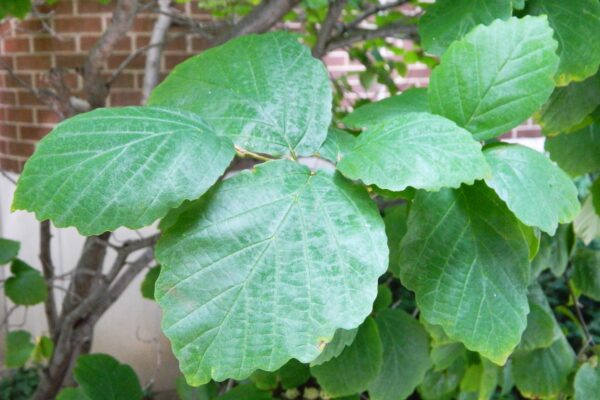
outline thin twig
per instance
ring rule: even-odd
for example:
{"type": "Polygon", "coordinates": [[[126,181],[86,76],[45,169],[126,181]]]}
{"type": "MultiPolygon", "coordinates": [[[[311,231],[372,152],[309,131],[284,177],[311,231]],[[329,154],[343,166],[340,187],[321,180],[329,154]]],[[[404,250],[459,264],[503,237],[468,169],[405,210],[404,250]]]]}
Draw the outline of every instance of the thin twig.
{"type": "Polygon", "coordinates": [[[14,185],[16,186],[17,182],[11,177],[10,176],[6,171],[2,170],[0,170],[0,174],[3,176],[10,182],[14,185]]]}
{"type": "Polygon", "coordinates": [[[587,343],[582,346],[582,350],[583,349],[590,345],[594,346],[595,344],[594,340],[585,321],[584,317],[581,311],[581,306],[575,294],[571,285],[568,282],[567,285],[576,313],[576,315],[582,329],[587,343]]]}
{"type": "Polygon", "coordinates": [[[358,27],[359,24],[370,17],[381,12],[389,10],[395,8],[408,2],[408,0],[398,0],[393,2],[385,4],[374,5],[374,6],[369,8],[352,21],[344,26],[345,30],[358,27]]]}
{"type": "Polygon", "coordinates": [[[326,16],[318,33],[317,41],[312,51],[313,56],[316,58],[321,58],[326,54],[327,45],[331,38],[336,24],[342,13],[347,2],[347,0],[335,0],[330,2],[330,5],[326,16]]]}

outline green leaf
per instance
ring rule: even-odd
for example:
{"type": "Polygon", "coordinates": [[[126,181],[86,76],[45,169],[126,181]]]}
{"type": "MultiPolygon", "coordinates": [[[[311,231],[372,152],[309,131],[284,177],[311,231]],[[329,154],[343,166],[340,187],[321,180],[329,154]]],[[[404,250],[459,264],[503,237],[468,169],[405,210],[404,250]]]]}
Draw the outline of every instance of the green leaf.
{"type": "Polygon", "coordinates": [[[406,203],[397,206],[386,208],[385,211],[384,220],[389,251],[389,267],[391,271],[397,271],[399,267],[400,243],[407,230],[408,206],[406,203]]]}
{"type": "Polygon", "coordinates": [[[142,389],[135,373],[132,368],[128,365],[120,363],[111,356],[104,354],[90,354],[79,356],[74,367],[74,377],[84,393],[90,400],[111,400],[132,399],[130,400],[142,399],[142,389]]]}
{"type": "Polygon", "coordinates": [[[376,125],[388,119],[393,119],[401,114],[409,112],[430,112],[429,101],[427,95],[427,89],[421,88],[411,88],[398,95],[392,96],[376,102],[366,104],[359,107],[342,120],[347,127],[358,129],[376,125]]]}
{"type": "Polygon", "coordinates": [[[335,164],[347,153],[354,147],[356,139],[352,134],[336,128],[330,128],[326,139],[319,151],[319,155],[323,158],[335,164]]]}
{"type": "Polygon", "coordinates": [[[337,357],[321,365],[311,367],[311,372],[325,392],[332,397],[343,397],[364,391],[377,376],[382,366],[382,345],[379,335],[377,324],[370,316],[360,327],[353,343],[349,346],[337,357]]]}
{"type": "Polygon", "coordinates": [[[479,400],[486,400],[490,399],[495,390],[498,383],[498,376],[499,368],[489,361],[484,358],[482,358],[480,363],[471,364],[467,369],[460,384],[461,396],[465,395],[468,396],[472,395],[473,398],[479,400]]]}
{"type": "Polygon", "coordinates": [[[418,390],[419,393],[424,400],[446,400],[455,399],[454,395],[466,370],[466,361],[462,358],[458,358],[448,370],[440,372],[432,370],[428,371],[423,382],[419,385],[418,390]]]}
{"type": "Polygon", "coordinates": [[[32,337],[29,332],[22,330],[18,330],[16,331],[11,331],[6,335],[5,362],[7,368],[18,368],[24,366],[29,359],[36,345],[32,341],[32,337]]]}
{"type": "Polygon", "coordinates": [[[7,264],[17,256],[19,252],[20,248],[20,242],[2,238],[0,238],[0,265],[7,264]]]}
{"type": "Polygon", "coordinates": [[[558,64],[558,58],[555,53],[557,43],[552,37],[552,32],[545,17],[526,17],[522,19],[512,18],[506,21],[497,20],[488,26],[479,26],[474,29],[461,40],[452,44],[441,58],[441,65],[433,70],[430,80],[429,97],[432,111],[448,118],[469,131],[479,140],[485,140],[499,136],[527,119],[548,99],[554,88],[553,78],[558,64]]]}
{"type": "Polygon", "coordinates": [[[589,245],[593,240],[600,237],[600,215],[596,213],[593,204],[593,195],[589,195],[587,199],[585,200],[581,211],[574,221],[573,225],[576,236],[580,238],[584,243],[585,245],[589,245]]]}
{"type": "Polygon", "coordinates": [[[597,215],[600,215],[600,177],[595,180],[590,188],[590,194],[592,198],[592,204],[597,215]]]}
{"type": "Polygon", "coordinates": [[[366,185],[374,184],[381,188],[399,192],[410,186],[420,189],[437,190],[443,187],[457,187],[464,182],[472,183],[476,179],[484,178],[489,172],[489,168],[480,150],[482,146],[471,138],[470,134],[445,118],[426,113],[405,113],[393,119],[389,119],[378,125],[372,126],[358,137],[355,146],[336,166],[348,178],[362,180],[366,185]]]}
{"type": "Polygon", "coordinates": [[[184,376],[178,376],[175,382],[175,386],[177,394],[180,400],[212,400],[218,397],[219,386],[214,382],[210,382],[205,385],[197,387],[193,387],[187,384],[184,376]]]}
{"type": "Polygon", "coordinates": [[[14,17],[20,19],[24,19],[31,10],[32,7],[31,0],[3,0],[0,4],[0,20],[6,17],[14,17]]]}
{"type": "Polygon", "coordinates": [[[582,82],[574,82],[565,87],[556,88],[548,101],[536,116],[536,120],[541,126],[544,135],[553,136],[563,132],[569,132],[575,127],[580,126],[589,114],[593,112],[600,103],[600,74],[597,74],[582,82]]]}
{"type": "Polygon", "coordinates": [[[514,10],[522,10],[525,8],[525,4],[526,0],[512,0],[514,10]]]}
{"type": "Polygon", "coordinates": [[[271,391],[278,387],[278,376],[276,372],[270,372],[259,370],[257,370],[248,378],[255,384],[258,389],[271,391]]]}
{"type": "Polygon", "coordinates": [[[574,400],[586,400],[595,398],[600,392],[600,367],[591,365],[590,363],[585,363],[580,367],[575,376],[574,386],[575,392],[574,400]]]}
{"type": "Polygon", "coordinates": [[[358,328],[349,330],[341,329],[337,330],[331,342],[327,343],[322,351],[317,358],[310,363],[310,366],[320,365],[330,360],[339,356],[346,347],[351,345],[354,341],[358,332],[358,328]]]}
{"type": "Polygon", "coordinates": [[[555,161],[564,170],[572,176],[578,176],[590,172],[600,170],[600,157],[597,156],[600,154],[600,123],[594,123],[574,133],[559,135],[555,137],[546,138],[545,145],[545,149],[549,152],[551,159],[555,161]]]}
{"type": "Polygon", "coordinates": [[[535,226],[551,235],[555,233],[559,223],[571,222],[580,211],[580,206],[577,189],[569,177],[542,153],[524,146],[511,144],[501,144],[484,148],[484,156],[491,167],[492,175],[485,180],[487,185],[494,189],[499,196],[522,222],[529,226],[535,226]]]}
{"type": "Polygon", "coordinates": [[[302,385],[307,382],[310,378],[310,370],[309,366],[298,361],[294,359],[292,359],[285,364],[278,372],[279,377],[282,386],[284,390],[295,388],[302,385]]]}
{"type": "Polygon", "coordinates": [[[597,44],[600,40],[600,3],[596,0],[569,0],[568,5],[562,0],[528,0],[528,12],[533,15],[547,15],[550,24],[554,31],[554,35],[559,44],[558,51],[560,62],[556,77],[556,81],[559,86],[563,86],[572,81],[581,81],[596,73],[600,60],[600,48],[597,44]]]}
{"type": "Polygon", "coordinates": [[[81,389],[82,388],[78,388],[66,387],[60,391],[56,399],[57,400],[89,400],[89,398],[85,395],[81,389]]]}
{"type": "Polygon", "coordinates": [[[238,146],[250,151],[275,155],[294,154],[305,156],[315,154],[325,140],[331,119],[332,92],[327,72],[322,62],[311,57],[309,49],[299,43],[294,35],[284,32],[274,32],[265,34],[243,36],[229,41],[221,46],[210,49],[178,65],[152,93],[149,104],[174,106],[196,112],[214,126],[219,134],[227,136],[238,146]]]}
{"type": "Polygon", "coordinates": [[[380,284],[378,288],[378,293],[375,301],[373,305],[373,313],[377,313],[382,311],[388,308],[392,304],[393,300],[393,295],[391,290],[388,286],[384,284],[380,284]]]}
{"type": "Polygon", "coordinates": [[[575,363],[575,355],[566,338],[562,337],[553,343],[550,347],[534,350],[530,352],[516,353],[512,358],[512,368],[513,376],[517,389],[525,396],[529,398],[552,398],[557,395],[566,384],[568,375],[569,375],[575,363]]]}
{"type": "Polygon", "coordinates": [[[377,324],[382,345],[383,353],[383,361],[381,369],[378,375],[369,385],[369,394],[371,400],[397,400],[407,398],[423,380],[427,371],[431,368],[432,363],[429,357],[429,338],[427,333],[418,321],[401,309],[388,309],[379,313],[375,320],[377,324]]]}
{"type": "Polygon", "coordinates": [[[438,371],[439,372],[448,369],[457,359],[462,357],[466,357],[466,349],[462,343],[454,342],[456,343],[451,343],[439,345],[434,345],[431,350],[430,357],[434,367],[434,371],[438,371]]]}
{"type": "Polygon", "coordinates": [[[151,107],[127,107],[121,108],[99,109],[73,117],[61,123],[41,141],[35,154],[29,159],[19,180],[12,209],[34,211],[38,220],[51,219],[57,227],[75,226],[82,235],[93,235],[125,226],[134,229],[147,226],[187,199],[196,199],[215,183],[233,158],[234,150],[229,140],[217,137],[201,118],[191,113],[151,107]]]}
{"type": "Polygon", "coordinates": [[[143,297],[150,300],[156,300],[154,295],[156,280],[157,280],[161,270],[160,266],[156,266],[149,269],[146,274],[144,279],[142,282],[140,290],[143,297]]]}
{"type": "Polygon", "coordinates": [[[522,336],[521,343],[519,344],[518,351],[529,351],[537,349],[550,347],[554,342],[563,335],[550,307],[546,297],[539,284],[530,285],[528,298],[530,311],[527,318],[527,327],[522,336]]]}
{"type": "Polygon", "coordinates": [[[572,259],[573,269],[573,274],[571,278],[571,281],[578,290],[585,295],[597,301],[600,301],[600,251],[582,248],[577,250],[577,251],[572,259]]]}
{"type": "Polygon", "coordinates": [[[218,397],[219,400],[268,400],[272,399],[271,393],[259,390],[256,386],[250,384],[242,384],[235,387],[223,395],[218,397]]]}
{"type": "Polygon", "coordinates": [[[49,360],[53,354],[54,348],[54,343],[50,337],[46,336],[42,336],[37,338],[35,343],[35,347],[32,354],[32,358],[36,363],[41,363],[45,360],[49,360]]]}
{"type": "Polygon", "coordinates": [[[529,280],[528,245],[521,232],[518,221],[491,189],[479,182],[472,186],[464,186],[457,190],[445,189],[436,193],[418,192],[410,211],[407,233],[402,241],[400,261],[400,276],[403,284],[416,293],[416,300],[423,316],[429,323],[441,325],[446,334],[452,339],[462,342],[470,350],[477,351],[497,364],[504,364],[507,358],[518,343],[526,326],[526,317],[528,312],[527,287],[529,280]]]}
{"type": "Polygon", "coordinates": [[[306,167],[291,161],[281,160],[264,163],[222,182],[180,216],[177,222],[162,235],[155,253],[162,268],[154,294],[164,313],[162,329],[170,340],[183,372],[190,384],[199,385],[211,379],[220,380],[227,378],[243,379],[257,369],[274,371],[293,358],[306,363],[316,358],[323,345],[331,340],[337,328],[353,329],[370,313],[376,296],[378,278],[387,269],[388,255],[383,222],[377,209],[364,189],[353,185],[339,175],[324,171],[312,172],[306,167]]]}
{"type": "Polygon", "coordinates": [[[540,246],[540,250],[532,262],[532,278],[536,278],[543,270],[550,269],[555,276],[560,276],[565,272],[568,262],[572,246],[572,238],[573,234],[571,225],[559,225],[556,234],[552,237],[546,234],[541,234],[540,246]]]}
{"type": "Polygon", "coordinates": [[[48,289],[45,281],[40,272],[34,269],[19,259],[14,259],[11,265],[12,276],[6,280],[4,287],[5,292],[7,296],[14,304],[30,306],[44,302],[48,295],[48,289]]]}
{"type": "Polygon", "coordinates": [[[473,28],[480,24],[487,25],[497,19],[507,19],[511,17],[512,11],[512,0],[498,0],[494,1],[482,0],[438,0],[430,7],[420,20],[419,25],[419,32],[423,47],[427,52],[439,56],[455,41],[460,39],[473,28]]]}

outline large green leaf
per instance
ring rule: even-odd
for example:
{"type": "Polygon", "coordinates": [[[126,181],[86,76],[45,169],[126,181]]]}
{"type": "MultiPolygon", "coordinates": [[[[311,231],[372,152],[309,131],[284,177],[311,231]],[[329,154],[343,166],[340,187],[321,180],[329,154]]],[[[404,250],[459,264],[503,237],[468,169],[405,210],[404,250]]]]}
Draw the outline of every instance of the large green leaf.
{"type": "Polygon", "coordinates": [[[29,332],[22,330],[15,331],[11,331],[6,335],[5,362],[7,368],[18,368],[23,366],[29,359],[35,347],[35,345],[32,340],[32,336],[29,332]]]}
{"type": "Polygon", "coordinates": [[[537,122],[541,125],[544,135],[551,136],[564,132],[568,132],[573,129],[582,124],[585,118],[595,110],[600,103],[600,74],[597,74],[582,82],[574,82],[565,87],[560,87],[555,90],[548,101],[542,108],[539,114],[536,115],[537,122]]]}
{"type": "Polygon", "coordinates": [[[235,152],[230,140],[217,137],[209,126],[198,116],[187,112],[147,107],[126,107],[120,108],[100,109],[76,116],[61,123],[41,141],[35,154],[29,159],[19,180],[12,208],[35,212],[39,220],[51,219],[57,227],[75,226],[82,235],[91,235],[113,230],[121,226],[139,228],[149,225],[185,200],[198,198],[215,182],[229,164],[235,152]]]}
{"type": "Polygon", "coordinates": [[[310,365],[314,366],[322,364],[334,358],[339,356],[345,348],[353,343],[358,332],[358,328],[349,330],[341,329],[337,330],[333,338],[330,342],[326,344],[323,350],[316,359],[312,361],[310,365]]]}
{"type": "Polygon", "coordinates": [[[348,152],[354,147],[356,139],[354,135],[340,129],[334,128],[330,128],[326,139],[319,151],[319,155],[323,158],[335,164],[348,152]]]}
{"type": "Polygon", "coordinates": [[[267,400],[272,399],[271,393],[259,390],[256,386],[249,384],[241,384],[232,389],[223,395],[218,397],[217,399],[222,400],[267,400]]]}
{"type": "Polygon", "coordinates": [[[572,176],[578,176],[589,172],[593,172],[600,169],[600,137],[600,123],[594,123],[576,132],[547,138],[545,142],[545,149],[549,152],[551,159],[555,161],[564,170],[572,176]]]}
{"type": "Polygon", "coordinates": [[[572,282],[579,291],[585,295],[597,301],[600,301],[600,251],[589,249],[578,249],[573,258],[572,259],[573,269],[572,282]]]}
{"type": "Polygon", "coordinates": [[[369,385],[377,375],[382,367],[382,345],[379,335],[377,324],[370,316],[360,327],[353,343],[349,346],[337,357],[321,365],[311,367],[311,372],[326,393],[333,397],[347,396],[365,391],[369,385]]]}
{"type": "Polygon", "coordinates": [[[600,237],[600,215],[596,213],[596,211],[593,205],[594,201],[593,195],[589,195],[587,199],[585,200],[581,211],[574,221],[573,224],[575,234],[587,245],[591,243],[595,239],[600,237]]]}
{"type": "Polygon", "coordinates": [[[61,390],[58,395],[56,399],[57,400],[89,400],[89,399],[83,392],[81,388],[77,388],[67,387],[61,390]]]}
{"type": "Polygon", "coordinates": [[[535,15],[547,15],[551,26],[555,33],[554,35],[559,44],[558,51],[560,62],[556,79],[558,85],[563,86],[572,81],[581,81],[596,73],[600,60],[600,48],[598,44],[600,40],[600,3],[596,0],[570,0],[566,2],[562,0],[528,0],[528,13],[535,15]]]}
{"type": "Polygon", "coordinates": [[[7,17],[14,17],[22,19],[31,11],[32,5],[31,0],[5,0],[0,3],[0,20],[1,20],[7,17]]]}
{"type": "Polygon", "coordinates": [[[571,222],[580,211],[580,206],[577,189],[567,174],[565,173],[543,154],[525,146],[510,144],[491,145],[483,150],[485,157],[491,168],[493,174],[485,180],[487,185],[494,189],[499,196],[523,223],[529,226],[537,227],[551,235],[555,233],[559,223],[571,222]]]}
{"type": "Polygon", "coordinates": [[[460,399],[486,400],[490,399],[498,384],[498,377],[499,367],[484,358],[481,358],[480,362],[469,365],[460,383],[461,395],[460,399]]]}
{"type": "Polygon", "coordinates": [[[236,145],[251,151],[276,155],[285,154],[310,155],[316,152],[325,140],[331,119],[332,92],[327,72],[323,64],[311,56],[308,48],[300,44],[294,35],[282,31],[267,34],[242,36],[223,45],[206,51],[178,65],[165,80],[153,92],[148,104],[175,106],[196,112],[212,124],[219,134],[230,137],[236,145]]]}
{"type": "Polygon", "coordinates": [[[348,178],[361,180],[367,184],[374,184],[381,188],[399,192],[410,186],[416,188],[430,190],[438,190],[443,187],[457,187],[464,182],[470,183],[489,174],[489,168],[481,152],[481,145],[475,141],[469,133],[452,122],[442,117],[426,113],[406,113],[369,128],[358,137],[354,148],[343,157],[336,167],[348,178]]]}
{"type": "Polygon", "coordinates": [[[529,292],[528,297],[530,312],[527,319],[527,327],[523,334],[518,349],[520,351],[529,351],[537,349],[550,347],[554,342],[562,336],[560,328],[554,317],[552,310],[542,289],[538,284],[534,284],[529,287],[529,292]]]}
{"type": "Polygon", "coordinates": [[[536,279],[543,270],[550,269],[555,276],[560,276],[565,272],[569,259],[570,254],[574,243],[573,238],[572,225],[559,225],[556,234],[552,237],[546,234],[542,234],[540,240],[540,249],[536,256],[532,261],[532,279],[536,279]]]}
{"type": "Polygon", "coordinates": [[[400,274],[403,284],[415,293],[418,306],[422,314],[429,323],[441,325],[447,335],[451,338],[462,342],[469,349],[477,351],[497,364],[504,364],[507,358],[518,343],[525,328],[528,310],[527,289],[529,278],[528,246],[519,227],[519,222],[491,189],[479,182],[472,186],[464,186],[457,190],[445,189],[436,193],[418,192],[410,211],[407,233],[402,241],[400,260],[400,274]]]}
{"type": "Polygon", "coordinates": [[[165,232],[158,243],[156,254],[162,269],[156,285],[155,296],[164,313],[163,330],[170,340],[183,372],[190,384],[199,385],[211,379],[244,378],[257,369],[274,371],[292,357],[306,363],[312,361],[338,328],[353,329],[370,313],[377,290],[377,279],[387,269],[388,253],[383,222],[376,207],[362,188],[353,185],[338,174],[322,171],[312,172],[306,167],[291,161],[280,160],[265,163],[224,181],[180,215],[177,223],[165,232]]]}
{"type": "Polygon", "coordinates": [[[73,371],[75,379],[80,386],[84,394],[91,400],[121,400],[125,399],[138,400],[142,400],[142,390],[138,378],[132,368],[128,365],[120,363],[111,356],[104,354],[90,354],[79,356],[77,360],[73,371]]]}
{"type": "Polygon", "coordinates": [[[411,88],[398,95],[392,96],[376,102],[367,104],[359,107],[343,119],[343,123],[348,127],[353,128],[363,128],[378,124],[388,119],[392,119],[403,113],[412,112],[430,112],[429,101],[427,95],[427,89],[423,88],[411,88]]]}
{"type": "Polygon", "coordinates": [[[557,43],[552,37],[552,32],[545,17],[526,17],[522,19],[512,18],[506,21],[497,20],[489,26],[478,26],[461,40],[452,44],[441,59],[441,65],[433,70],[430,80],[429,97],[432,111],[448,118],[469,131],[479,140],[489,139],[501,135],[530,117],[550,96],[554,87],[553,79],[558,63],[558,58],[555,53],[557,43]]]}
{"type": "Polygon", "coordinates": [[[430,357],[433,364],[433,370],[439,372],[447,369],[459,358],[466,357],[466,349],[462,343],[455,342],[439,345],[432,342],[432,348],[430,353],[430,357]]]}
{"type": "Polygon", "coordinates": [[[419,32],[424,49],[428,52],[440,56],[452,42],[460,39],[473,28],[480,24],[486,25],[497,19],[509,19],[512,13],[512,0],[438,0],[430,7],[420,20],[419,25],[419,32]]]}
{"type": "Polygon", "coordinates": [[[0,265],[7,264],[17,256],[20,248],[20,242],[2,238],[0,238],[0,265]]]}
{"type": "Polygon", "coordinates": [[[584,363],[579,369],[576,374],[574,383],[575,395],[574,400],[587,400],[597,397],[600,392],[600,368],[597,364],[594,368],[590,363],[584,363]]]}
{"type": "Polygon", "coordinates": [[[575,354],[563,335],[549,347],[537,349],[529,352],[517,353],[512,357],[512,370],[514,381],[519,391],[525,396],[529,398],[539,399],[554,398],[567,383],[567,379],[575,363],[575,354]]]}
{"type": "Polygon", "coordinates": [[[140,288],[142,296],[143,297],[150,300],[154,300],[155,298],[154,294],[156,281],[158,278],[160,271],[160,266],[156,266],[149,269],[146,274],[140,288]]]}
{"type": "Polygon", "coordinates": [[[12,276],[6,280],[4,288],[6,296],[14,303],[20,305],[25,305],[29,306],[41,303],[45,301],[48,295],[48,290],[47,285],[40,272],[18,259],[14,259],[11,265],[11,270],[12,276]]]}
{"type": "Polygon", "coordinates": [[[397,271],[398,267],[400,250],[400,243],[407,230],[408,208],[408,204],[401,204],[397,206],[386,208],[385,211],[384,220],[389,251],[389,267],[392,272],[397,271]]]}
{"type": "Polygon", "coordinates": [[[383,350],[383,363],[380,371],[376,378],[369,384],[369,394],[371,400],[397,400],[407,398],[421,382],[432,365],[429,355],[429,338],[427,333],[418,321],[402,310],[398,309],[387,309],[378,314],[376,319],[383,350]]]}
{"type": "Polygon", "coordinates": [[[465,359],[459,357],[446,371],[434,371],[433,369],[428,371],[423,382],[419,385],[418,390],[419,393],[424,400],[449,400],[457,398],[454,395],[466,370],[465,359]]]}

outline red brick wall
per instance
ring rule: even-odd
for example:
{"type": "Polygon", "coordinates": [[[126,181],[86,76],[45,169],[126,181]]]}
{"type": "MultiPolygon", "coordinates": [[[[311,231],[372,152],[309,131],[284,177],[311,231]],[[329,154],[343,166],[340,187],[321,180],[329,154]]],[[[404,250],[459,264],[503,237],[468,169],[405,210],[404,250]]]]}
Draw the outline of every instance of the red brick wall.
{"type": "MultiPolygon", "coordinates": [[[[28,17],[25,21],[7,20],[0,22],[0,60],[15,71],[19,79],[36,89],[46,87],[45,75],[51,67],[69,68],[67,79],[74,95],[80,95],[82,88],[82,79],[75,70],[82,65],[85,56],[110,22],[112,5],[104,6],[94,0],[60,0],[56,5],[42,9],[43,16],[28,17]]],[[[58,117],[37,100],[32,93],[0,68],[0,169],[18,172],[34,150],[35,144],[58,122],[58,117]]],[[[132,61],[112,86],[108,106],[136,105],[140,103],[145,59],[143,54],[132,61]]],[[[107,63],[107,74],[113,72],[129,54],[148,43],[156,15],[142,13],[137,17],[131,30],[117,45],[116,50],[107,63]]],[[[181,35],[166,45],[161,64],[161,72],[165,74],[181,61],[204,48],[205,43],[202,38],[190,35],[181,35]]],[[[325,61],[333,75],[350,73],[349,80],[359,93],[349,95],[350,102],[361,95],[375,99],[386,95],[384,89],[376,88],[367,93],[361,90],[357,75],[351,73],[360,71],[361,67],[351,63],[346,52],[336,51],[327,56],[325,61]]],[[[422,87],[427,85],[429,72],[424,66],[411,66],[406,77],[398,77],[397,82],[401,89],[413,86],[422,87]]],[[[177,7],[198,19],[204,18],[195,1],[177,7]]],[[[538,129],[530,124],[513,131],[512,135],[538,135],[538,129]]],[[[178,33],[177,28],[172,28],[170,33],[178,33]]]]}

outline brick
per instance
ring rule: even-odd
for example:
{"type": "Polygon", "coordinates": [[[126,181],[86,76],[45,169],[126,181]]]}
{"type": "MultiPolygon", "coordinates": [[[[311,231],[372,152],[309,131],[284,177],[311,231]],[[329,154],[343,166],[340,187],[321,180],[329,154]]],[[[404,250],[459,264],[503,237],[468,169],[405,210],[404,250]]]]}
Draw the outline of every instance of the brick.
{"type": "Polygon", "coordinates": [[[3,40],[4,50],[6,53],[29,52],[30,50],[30,43],[28,38],[7,38],[3,40]]]}
{"type": "Polygon", "coordinates": [[[82,17],[78,16],[71,18],[72,17],[64,18],[56,18],[55,23],[55,27],[56,31],[60,33],[65,32],[80,33],[89,32],[102,32],[102,21],[100,17],[82,17]]]}
{"type": "Polygon", "coordinates": [[[345,53],[339,52],[328,53],[324,58],[323,61],[327,66],[344,66],[348,64],[349,62],[348,57],[345,53]]]}
{"type": "Polygon", "coordinates": [[[141,102],[141,93],[138,91],[113,91],[110,95],[110,100],[111,106],[118,106],[139,105],[141,102]]]}
{"type": "Polygon", "coordinates": [[[168,71],[172,70],[174,67],[190,57],[191,56],[187,54],[183,54],[181,55],[165,55],[164,58],[164,69],[162,70],[168,71]]]}
{"type": "Polygon", "coordinates": [[[23,142],[17,141],[9,141],[8,144],[7,153],[12,156],[17,156],[28,157],[32,155],[35,149],[34,144],[30,143],[23,142]]]}
{"type": "Polygon", "coordinates": [[[113,88],[123,88],[127,89],[136,87],[136,77],[134,73],[127,72],[123,72],[114,80],[111,86],[113,88]]]}
{"type": "MultiPolygon", "coordinates": [[[[89,36],[81,36],[80,41],[80,49],[83,51],[88,51],[96,44],[100,37],[100,35],[93,35],[89,36]]],[[[128,52],[132,50],[132,40],[130,36],[125,36],[115,43],[114,51],[126,51],[128,52]]]]}
{"type": "Polygon", "coordinates": [[[199,52],[205,50],[210,47],[210,43],[207,38],[197,37],[192,37],[191,40],[191,49],[193,53],[199,52]]]}
{"type": "Polygon", "coordinates": [[[10,35],[10,34],[12,31],[12,27],[10,19],[5,19],[2,21],[0,21],[0,36],[4,37],[10,35]]]}
{"type": "Polygon", "coordinates": [[[131,31],[136,32],[144,33],[148,33],[152,31],[156,18],[152,17],[144,16],[143,15],[137,17],[134,21],[132,26],[131,31]]]}
{"type": "Polygon", "coordinates": [[[20,82],[12,76],[7,76],[6,79],[5,86],[8,88],[23,88],[23,84],[25,84],[31,87],[33,83],[32,74],[26,73],[16,73],[14,74],[22,83],[20,82]]]}
{"type": "Polygon", "coordinates": [[[52,12],[55,14],[63,14],[70,15],[74,13],[74,6],[75,0],[61,0],[52,5],[44,4],[37,6],[37,10],[41,13],[46,14],[52,12]]]}
{"type": "Polygon", "coordinates": [[[0,66],[2,66],[2,68],[9,68],[14,69],[14,58],[11,56],[0,56],[0,66]]]}
{"type": "Polygon", "coordinates": [[[149,35],[136,35],[135,40],[135,48],[137,49],[145,46],[149,44],[151,36],[149,35]]]}
{"type": "Polygon", "coordinates": [[[7,105],[16,105],[17,103],[17,96],[15,91],[12,91],[4,90],[0,88],[0,104],[7,105]]]}
{"type": "Polygon", "coordinates": [[[541,132],[539,127],[538,127],[531,126],[526,128],[522,127],[518,128],[515,129],[515,137],[520,138],[518,137],[524,138],[539,137],[541,136],[541,132]]]}
{"type": "Polygon", "coordinates": [[[16,70],[47,70],[51,68],[51,59],[49,55],[25,55],[16,57],[16,70]]]}
{"type": "Polygon", "coordinates": [[[18,29],[17,27],[18,32],[41,32],[45,30],[42,21],[39,19],[26,19],[28,20],[20,21],[18,24],[18,29]]]}
{"type": "Polygon", "coordinates": [[[164,50],[167,52],[171,52],[175,51],[179,53],[184,52],[187,50],[187,40],[185,36],[180,36],[170,40],[169,39],[165,46],[164,50]]]}
{"type": "Polygon", "coordinates": [[[41,108],[37,108],[35,111],[36,116],[36,120],[38,124],[55,124],[61,121],[58,115],[53,111],[46,109],[41,108]]]}
{"type": "Polygon", "coordinates": [[[0,169],[4,170],[5,171],[16,172],[20,172],[21,170],[21,164],[18,160],[10,158],[0,157],[0,169]]]}
{"type": "Polygon", "coordinates": [[[31,106],[42,105],[42,104],[37,97],[32,93],[28,91],[18,91],[17,94],[17,103],[21,106],[31,106]]]}
{"type": "Polygon", "coordinates": [[[17,134],[17,126],[14,124],[12,124],[5,122],[1,123],[0,124],[0,136],[7,138],[15,139],[18,137],[17,134]]]}
{"type": "Polygon", "coordinates": [[[35,52],[73,52],[76,50],[75,41],[75,37],[65,37],[60,40],[56,38],[50,37],[33,37],[33,48],[35,52]]]}
{"type": "Polygon", "coordinates": [[[82,67],[85,62],[86,58],[85,54],[79,54],[75,55],[56,55],[56,66],[64,68],[75,68],[82,67]]]}
{"type": "MultiPolygon", "coordinates": [[[[145,66],[145,57],[139,54],[130,61],[127,67],[128,70],[136,69],[143,70],[145,66]]],[[[113,70],[119,67],[121,64],[128,57],[125,55],[112,55],[108,60],[108,68],[113,70]]]]}
{"type": "Polygon", "coordinates": [[[115,5],[114,1],[108,4],[103,4],[96,0],[93,1],[89,0],[75,0],[77,8],[77,12],[80,14],[87,14],[108,13],[112,13],[114,9],[115,5]]]}
{"type": "Polygon", "coordinates": [[[22,122],[29,122],[29,123],[33,122],[33,113],[31,109],[27,108],[6,108],[6,115],[7,121],[22,122]]]}
{"type": "Polygon", "coordinates": [[[20,137],[25,140],[38,141],[40,140],[50,132],[51,128],[47,127],[42,127],[35,125],[20,125],[19,128],[20,137]]]}

